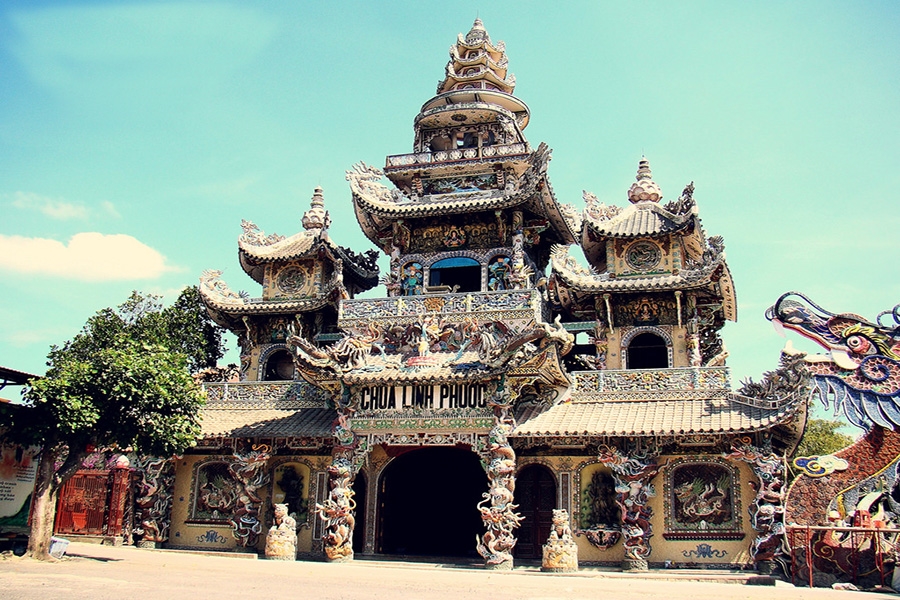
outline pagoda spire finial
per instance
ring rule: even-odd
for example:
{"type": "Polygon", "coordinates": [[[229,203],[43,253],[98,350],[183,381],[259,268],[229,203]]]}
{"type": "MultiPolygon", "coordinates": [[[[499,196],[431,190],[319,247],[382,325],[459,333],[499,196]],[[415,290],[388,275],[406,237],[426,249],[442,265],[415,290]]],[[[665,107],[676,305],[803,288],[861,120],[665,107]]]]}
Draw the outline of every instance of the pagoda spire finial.
{"type": "Polygon", "coordinates": [[[307,230],[318,230],[322,231],[327,230],[331,223],[330,213],[324,207],[323,189],[318,185],[314,190],[310,205],[310,209],[305,212],[302,219],[302,225],[307,230]]]}
{"type": "Polygon", "coordinates": [[[641,157],[636,177],[636,183],[632,184],[628,191],[628,200],[633,203],[648,202],[659,202],[663,197],[659,185],[653,180],[649,162],[645,155],[641,157]]]}
{"type": "Polygon", "coordinates": [[[490,43],[490,38],[480,18],[476,16],[476,18],[472,26],[465,39],[466,43],[473,44],[484,40],[490,43]]]}

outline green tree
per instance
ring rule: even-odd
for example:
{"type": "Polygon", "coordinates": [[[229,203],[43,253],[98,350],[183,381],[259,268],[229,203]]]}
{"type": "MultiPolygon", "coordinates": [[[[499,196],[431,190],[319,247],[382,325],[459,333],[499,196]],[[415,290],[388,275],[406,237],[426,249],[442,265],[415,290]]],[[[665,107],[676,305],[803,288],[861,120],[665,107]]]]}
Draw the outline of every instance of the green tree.
{"type": "Polygon", "coordinates": [[[209,321],[195,288],[187,288],[172,307],[163,309],[158,296],[134,293],[116,309],[105,308],[90,317],[80,333],[61,347],[54,346],[48,355],[48,370],[45,377],[30,381],[24,392],[25,403],[13,410],[0,404],[0,414],[7,425],[5,438],[24,445],[37,444],[43,446],[35,484],[32,524],[27,555],[48,560],[59,490],[94,450],[130,451],[159,456],[177,455],[192,446],[199,431],[199,412],[204,400],[203,392],[190,373],[213,364],[223,354],[220,331],[209,321]]]}
{"type": "Polygon", "coordinates": [[[806,428],[794,456],[801,457],[829,455],[854,443],[854,438],[838,430],[846,425],[843,421],[810,418],[807,423],[806,428]]]}
{"type": "Polygon", "coordinates": [[[196,285],[183,289],[172,306],[163,308],[160,296],[133,291],[127,300],[116,308],[104,308],[88,319],[81,335],[67,344],[68,351],[83,357],[93,352],[96,347],[112,343],[115,338],[122,335],[141,342],[163,345],[170,350],[185,354],[191,373],[196,372],[205,368],[214,367],[225,352],[222,336],[223,329],[214,323],[209,317],[196,285]]]}

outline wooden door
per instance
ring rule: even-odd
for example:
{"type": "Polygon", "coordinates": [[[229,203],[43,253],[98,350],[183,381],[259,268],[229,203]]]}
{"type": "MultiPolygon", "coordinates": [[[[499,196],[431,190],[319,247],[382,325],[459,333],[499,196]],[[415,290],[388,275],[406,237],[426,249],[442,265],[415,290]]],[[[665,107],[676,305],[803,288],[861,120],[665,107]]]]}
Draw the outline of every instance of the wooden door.
{"type": "Polygon", "coordinates": [[[524,518],[516,532],[518,540],[515,549],[515,557],[523,559],[542,559],[542,545],[548,540],[552,524],[552,512],[556,505],[556,484],[552,473],[546,467],[539,465],[528,465],[517,476],[514,502],[519,505],[517,510],[524,518]]]}

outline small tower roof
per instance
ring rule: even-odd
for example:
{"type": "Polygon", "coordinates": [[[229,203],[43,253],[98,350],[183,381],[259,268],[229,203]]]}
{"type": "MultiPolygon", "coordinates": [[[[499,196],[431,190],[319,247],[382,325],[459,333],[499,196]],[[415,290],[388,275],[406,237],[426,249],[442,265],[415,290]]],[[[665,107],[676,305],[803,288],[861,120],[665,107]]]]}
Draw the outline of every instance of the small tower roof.
{"type": "Polygon", "coordinates": [[[651,202],[658,203],[663,197],[659,185],[653,180],[649,162],[646,157],[642,156],[637,173],[636,181],[628,190],[628,200],[634,204],[644,202],[651,202]]]}

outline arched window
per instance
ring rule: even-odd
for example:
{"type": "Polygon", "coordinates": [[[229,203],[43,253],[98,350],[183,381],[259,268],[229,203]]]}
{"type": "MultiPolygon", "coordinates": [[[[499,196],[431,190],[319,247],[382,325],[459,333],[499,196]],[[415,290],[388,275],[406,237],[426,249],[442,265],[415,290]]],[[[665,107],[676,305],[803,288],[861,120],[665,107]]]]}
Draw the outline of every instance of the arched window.
{"type": "Polygon", "coordinates": [[[264,381],[274,381],[293,380],[294,376],[294,363],[291,354],[285,349],[275,351],[271,354],[266,362],[264,376],[264,381]]]}
{"type": "Polygon", "coordinates": [[[669,367],[668,352],[665,340],[661,337],[651,332],[644,332],[633,338],[627,349],[627,369],[653,369],[669,367]]]}
{"type": "Polygon", "coordinates": [[[481,266],[479,262],[471,258],[463,257],[454,257],[440,260],[431,265],[429,276],[429,286],[448,286],[458,292],[466,292],[481,291],[481,266]]]}

